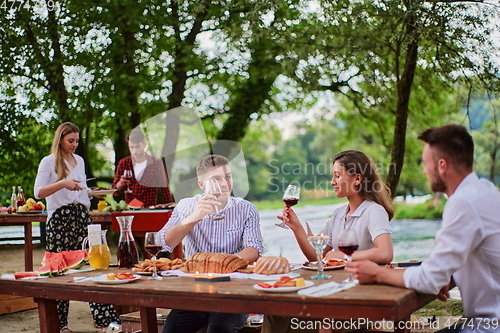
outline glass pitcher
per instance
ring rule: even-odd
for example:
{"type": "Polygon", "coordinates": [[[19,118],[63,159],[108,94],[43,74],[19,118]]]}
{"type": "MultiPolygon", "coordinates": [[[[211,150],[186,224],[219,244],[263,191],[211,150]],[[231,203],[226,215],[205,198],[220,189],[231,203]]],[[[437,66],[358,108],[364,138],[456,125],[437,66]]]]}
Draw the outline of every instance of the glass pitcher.
{"type": "Polygon", "coordinates": [[[120,216],[116,218],[120,227],[120,232],[119,241],[117,249],[117,256],[118,264],[119,268],[132,268],[136,264],[138,264],[139,255],[137,245],[133,236],[132,232],[132,228],[133,216],[120,216]]]}
{"type": "Polygon", "coordinates": [[[106,269],[109,267],[111,260],[111,256],[106,237],[107,230],[100,230],[100,225],[89,225],[88,235],[83,242],[83,249],[89,252],[89,263],[92,268],[97,269],[106,269]],[[94,227],[98,227],[97,231],[94,227]]]}

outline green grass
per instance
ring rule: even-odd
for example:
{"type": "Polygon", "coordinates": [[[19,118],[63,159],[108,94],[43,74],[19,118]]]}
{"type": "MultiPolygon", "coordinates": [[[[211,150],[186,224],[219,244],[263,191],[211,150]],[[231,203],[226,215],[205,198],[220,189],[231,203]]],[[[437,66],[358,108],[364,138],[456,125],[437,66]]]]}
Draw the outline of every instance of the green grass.
{"type": "Polygon", "coordinates": [[[449,301],[445,302],[434,300],[413,314],[421,316],[427,316],[425,317],[436,316],[462,316],[462,301],[449,301]]]}

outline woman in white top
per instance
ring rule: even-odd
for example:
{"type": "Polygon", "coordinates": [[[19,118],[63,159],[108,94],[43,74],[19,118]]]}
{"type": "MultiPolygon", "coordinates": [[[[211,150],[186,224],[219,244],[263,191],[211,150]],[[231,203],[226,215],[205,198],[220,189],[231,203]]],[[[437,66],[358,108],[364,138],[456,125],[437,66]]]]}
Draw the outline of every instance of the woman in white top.
{"type": "MultiPolygon", "coordinates": [[[[84,239],[87,235],[87,226],[93,223],[89,213],[91,191],[83,190],[87,187],[84,160],[78,155],[74,154],[79,142],[79,128],[70,122],[66,122],[57,127],[51,149],[51,155],[44,157],[40,163],[35,183],[34,193],[37,198],[46,198],[48,215],[46,229],[46,252],[57,252],[75,250],[80,250],[84,239]]],[[[95,325],[104,329],[113,322],[119,322],[118,315],[111,305],[95,303],[90,303],[95,325]]],[[[73,332],[68,326],[69,301],[58,300],[57,305],[61,332],[73,332]]]]}
{"type": "MultiPolygon", "coordinates": [[[[323,258],[328,259],[336,258],[342,260],[345,255],[338,250],[338,234],[345,228],[351,228],[356,230],[359,248],[352,256],[353,260],[367,259],[380,264],[390,263],[393,258],[393,247],[389,220],[394,216],[394,211],[389,190],[380,178],[372,161],[363,152],[352,150],[347,150],[336,155],[333,160],[333,175],[331,183],[338,198],[347,198],[348,203],[335,210],[332,217],[321,232],[331,237],[323,252],[323,258]]],[[[311,261],[316,261],[316,252],[309,242],[307,234],[292,208],[286,207],[279,219],[283,220],[291,229],[304,255],[311,261]]],[[[275,333],[282,332],[315,332],[318,330],[298,330],[290,325],[290,318],[271,316],[265,316],[262,333],[271,332],[275,333]]]]}

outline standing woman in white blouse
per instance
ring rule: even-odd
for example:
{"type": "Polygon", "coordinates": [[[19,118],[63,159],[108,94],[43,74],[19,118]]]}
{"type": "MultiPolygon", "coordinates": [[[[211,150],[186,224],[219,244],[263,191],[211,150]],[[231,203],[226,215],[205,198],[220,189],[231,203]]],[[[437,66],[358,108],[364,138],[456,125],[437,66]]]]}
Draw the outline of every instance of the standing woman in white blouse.
{"type": "MultiPolygon", "coordinates": [[[[79,128],[70,122],[66,122],[57,127],[51,149],[51,154],[43,158],[39,166],[34,189],[35,197],[39,199],[46,198],[48,214],[46,228],[46,252],[58,252],[74,250],[80,250],[84,239],[87,235],[88,225],[93,223],[89,213],[91,191],[87,191],[84,159],[74,153],[79,143],[79,128]]],[[[103,331],[113,322],[119,323],[119,319],[112,305],[96,303],[89,303],[96,326],[103,327],[103,331]]],[[[57,306],[61,332],[73,332],[68,326],[69,301],[57,300],[57,306]]]]}

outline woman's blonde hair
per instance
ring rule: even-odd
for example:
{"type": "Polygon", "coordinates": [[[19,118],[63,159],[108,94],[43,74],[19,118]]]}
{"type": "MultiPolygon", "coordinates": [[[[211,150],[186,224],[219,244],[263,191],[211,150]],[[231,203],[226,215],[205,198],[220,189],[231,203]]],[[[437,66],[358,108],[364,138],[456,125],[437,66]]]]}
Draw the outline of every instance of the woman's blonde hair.
{"type": "Polygon", "coordinates": [[[60,142],[67,134],[74,133],[79,133],[79,128],[71,122],[67,122],[60,124],[55,133],[51,148],[51,152],[55,158],[55,171],[58,176],[57,181],[61,180],[65,178],[69,175],[69,170],[65,162],[61,152],[60,146],[60,142]]]}
{"type": "Polygon", "coordinates": [[[363,199],[375,202],[384,207],[389,216],[390,221],[394,215],[394,208],[392,202],[389,188],[382,180],[377,172],[376,167],[371,159],[367,155],[362,152],[354,150],[348,150],[337,154],[333,159],[333,163],[337,162],[346,169],[347,172],[351,175],[361,174],[363,179],[359,185],[358,193],[363,199]]]}

